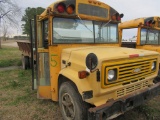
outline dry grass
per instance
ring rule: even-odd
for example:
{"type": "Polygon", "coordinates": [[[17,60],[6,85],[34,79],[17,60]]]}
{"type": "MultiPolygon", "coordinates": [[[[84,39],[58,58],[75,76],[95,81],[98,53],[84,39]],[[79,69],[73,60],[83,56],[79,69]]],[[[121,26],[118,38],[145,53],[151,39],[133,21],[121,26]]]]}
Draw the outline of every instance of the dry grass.
{"type": "Polygon", "coordinates": [[[52,120],[62,120],[58,105],[58,103],[54,102],[53,102],[50,100],[40,100],[36,98],[36,91],[32,91],[31,88],[31,71],[29,70],[13,70],[9,71],[4,71],[0,73],[0,102],[1,100],[0,107],[0,119],[3,120],[45,120],[43,119],[52,120]]]}
{"type": "Polygon", "coordinates": [[[21,56],[20,57],[21,53],[21,52],[18,47],[14,47],[4,46],[2,44],[2,49],[0,49],[0,60],[11,59],[20,58],[21,56]]]}
{"type": "Polygon", "coordinates": [[[0,48],[0,67],[16,66],[18,65],[19,67],[21,64],[21,51],[19,51],[19,49],[15,47],[14,48],[10,47],[3,46],[1,50],[0,48]]]}
{"type": "MultiPolygon", "coordinates": [[[[58,103],[54,102],[50,100],[43,100],[37,99],[37,95],[36,91],[32,91],[31,88],[31,70],[28,70],[16,69],[14,70],[0,71],[0,120],[45,120],[43,119],[52,120],[62,120],[62,118],[59,110],[58,103]]],[[[0,49],[0,67],[5,67],[10,66],[17,65],[17,61],[21,62],[21,52],[16,47],[12,48],[13,47],[2,46],[2,49],[0,49]]]]}

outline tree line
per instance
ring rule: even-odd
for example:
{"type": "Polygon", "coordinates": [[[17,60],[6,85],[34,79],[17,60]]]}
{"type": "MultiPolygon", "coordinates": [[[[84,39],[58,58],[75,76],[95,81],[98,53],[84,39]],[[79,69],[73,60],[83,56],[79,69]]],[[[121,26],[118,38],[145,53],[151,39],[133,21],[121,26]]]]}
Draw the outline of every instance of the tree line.
{"type": "Polygon", "coordinates": [[[23,12],[21,7],[19,6],[18,5],[14,0],[0,0],[0,50],[1,48],[1,42],[2,38],[4,41],[5,39],[8,35],[8,30],[12,28],[17,29],[17,31],[18,33],[19,25],[20,21],[19,23],[20,20],[24,23],[21,25],[22,29],[24,35],[25,33],[28,37],[30,33],[29,20],[34,18],[35,15],[40,15],[45,9],[41,7],[34,8],[28,7],[25,9],[24,14],[22,14],[23,12]]]}

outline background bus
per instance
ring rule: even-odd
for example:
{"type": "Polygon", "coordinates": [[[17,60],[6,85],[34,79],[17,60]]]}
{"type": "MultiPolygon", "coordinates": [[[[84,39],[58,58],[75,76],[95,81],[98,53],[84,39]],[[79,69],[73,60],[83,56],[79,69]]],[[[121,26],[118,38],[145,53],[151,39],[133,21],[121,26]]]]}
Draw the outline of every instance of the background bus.
{"type": "MultiPolygon", "coordinates": [[[[123,47],[125,42],[126,41],[135,42],[137,48],[146,47],[146,49],[153,50],[151,49],[156,50],[156,48],[153,49],[152,45],[159,46],[160,44],[160,17],[156,16],[158,17],[154,17],[140,18],[124,22],[119,24],[119,28],[122,42],[123,47]],[[148,45],[149,47],[146,46],[148,45]],[[152,46],[149,46],[150,45],[152,46]]],[[[159,53],[160,51],[157,47],[158,51],[159,53]]]]}
{"type": "MultiPolygon", "coordinates": [[[[108,5],[99,1],[91,0],[59,0],[50,5],[42,14],[35,19],[35,26],[30,28],[35,28],[30,35],[35,37],[36,68],[31,70],[36,79],[32,79],[33,88],[37,88],[38,99],[51,99],[54,101],[59,101],[60,109],[64,120],[72,120],[70,119],[79,120],[96,120],[116,117],[126,111],[143,103],[144,101],[157,95],[160,83],[155,83],[154,79],[157,75],[158,71],[158,54],[157,52],[118,47],[120,42],[118,38],[118,25],[121,21],[123,14],[120,14],[114,9],[108,5]],[[154,94],[145,94],[145,92],[152,93],[154,90],[154,94]],[[139,54],[143,52],[143,56],[139,54]],[[36,71],[34,75],[34,70],[36,71]]],[[[34,58],[33,49],[32,49],[32,59],[34,58]]]]}
{"type": "MultiPolygon", "coordinates": [[[[156,51],[160,53],[160,16],[152,16],[154,17],[140,18],[124,22],[119,24],[120,38],[122,42],[121,45],[123,47],[127,47],[140,49],[144,49],[149,50],[156,51]]],[[[159,75],[160,77],[160,73],[159,71],[159,75]]],[[[160,64],[160,61],[159,62],[160,64]]]]}

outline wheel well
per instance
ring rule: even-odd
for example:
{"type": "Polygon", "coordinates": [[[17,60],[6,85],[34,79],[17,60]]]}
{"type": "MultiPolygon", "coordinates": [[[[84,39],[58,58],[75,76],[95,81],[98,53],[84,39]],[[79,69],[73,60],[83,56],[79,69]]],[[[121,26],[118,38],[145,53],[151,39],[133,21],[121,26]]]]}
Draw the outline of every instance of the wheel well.
{"type": "Polygon", "coordinates": [[[75,83],[66,77],[62,75],[59,75],[58,82],[58,95],[59,93],[59,89],[62,83],[66,82],[70,82],[73,86],[75,90],[79,93],[78,89],[75,83]]]}

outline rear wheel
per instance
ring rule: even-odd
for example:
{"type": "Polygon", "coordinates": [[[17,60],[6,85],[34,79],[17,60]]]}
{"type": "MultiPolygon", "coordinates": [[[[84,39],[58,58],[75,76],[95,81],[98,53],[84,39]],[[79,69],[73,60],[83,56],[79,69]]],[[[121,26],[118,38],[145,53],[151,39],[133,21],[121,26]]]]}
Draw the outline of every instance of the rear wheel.
{"type": "Polygon", "coordinates": [[[87,120],[87,113],[88,109],[87,105],[82,99],[82,98],[76,89],[73,83],[69,82],[65,82],[60,86],[59,95],[59,104],[63,118],[65,119],[63,120],[87,120]]]}
{"type": "Polygon", "coordinates": [[[28,69],[30,65],[29,64],[29,57],[27,56],[22,55],[22,67],[24,70],[28,69]]]}

